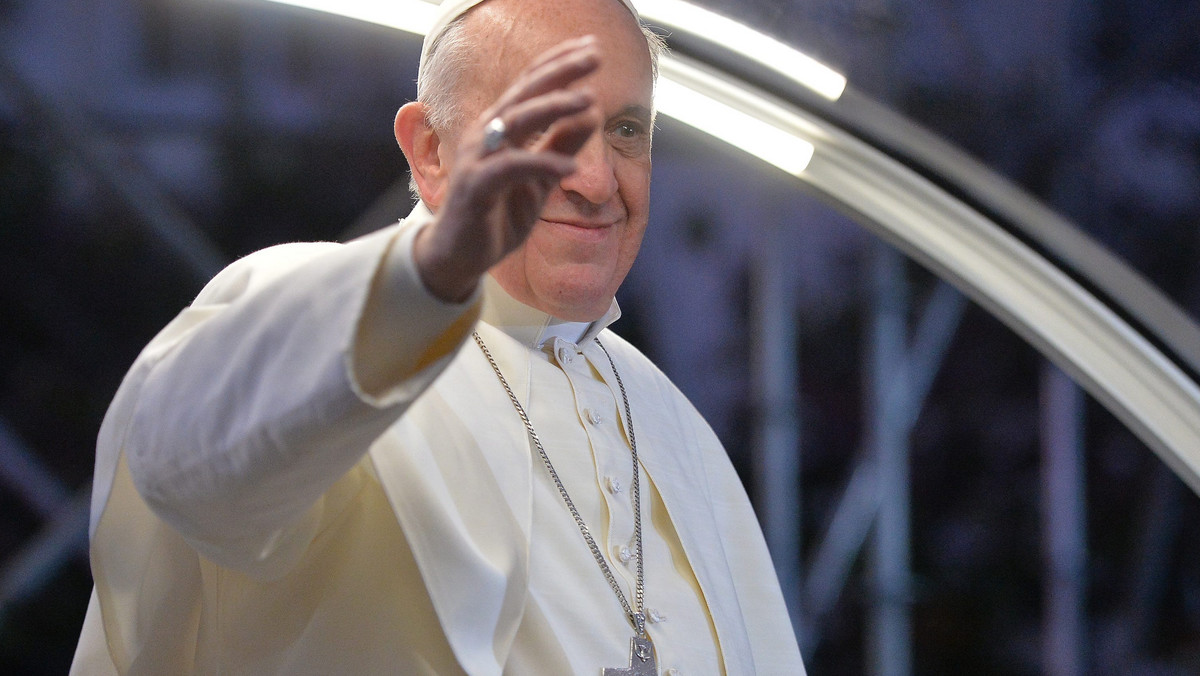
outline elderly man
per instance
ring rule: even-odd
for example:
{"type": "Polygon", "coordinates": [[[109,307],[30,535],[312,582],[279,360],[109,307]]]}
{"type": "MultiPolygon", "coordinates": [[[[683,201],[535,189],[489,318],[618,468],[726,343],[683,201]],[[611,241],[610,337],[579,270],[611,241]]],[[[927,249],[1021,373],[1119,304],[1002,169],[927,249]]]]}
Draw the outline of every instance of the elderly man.
{"type": "Polygon", "coordinates": [[[422,201],[403,222],[348,244],[289,244],[258,252],[226,268],[139,356],[112,404],[99,436],[92,525],[92,563],[96,584],[73,669],[78,674],[802,674],[803,667],[770,562],[748,501],[716,438],[680,393],[644,357],[605,328],[619,316],[613,295],[633,262],[647,222],[654,65],[659,47],[626,0],[460,0],[447,5],[423,52],[418,99],[399,110],[394,128],[422,201]]]}

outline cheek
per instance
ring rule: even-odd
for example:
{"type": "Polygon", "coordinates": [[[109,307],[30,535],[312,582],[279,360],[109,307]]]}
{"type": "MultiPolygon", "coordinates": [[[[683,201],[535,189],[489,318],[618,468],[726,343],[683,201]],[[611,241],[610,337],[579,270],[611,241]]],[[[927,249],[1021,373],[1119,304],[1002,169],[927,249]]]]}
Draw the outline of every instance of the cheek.
{"type": "Polygon", "coordinates": [[[639,162],[628,160],[617,170],[618,181],[621,187],[621,194],[627,214],[627,229],[620,244],[620,267],[627,269],[632,263],[638,252],[648,222],[649,208],[650,167],[649,161],[639,162]]]}
{"type": "Polygon", "coordinates": [[[651,168],[648,160],[644,161],[625,160],[616,169],[616,175],[625,207],[631,220],[644,220],[648,212],[651,168]]]}

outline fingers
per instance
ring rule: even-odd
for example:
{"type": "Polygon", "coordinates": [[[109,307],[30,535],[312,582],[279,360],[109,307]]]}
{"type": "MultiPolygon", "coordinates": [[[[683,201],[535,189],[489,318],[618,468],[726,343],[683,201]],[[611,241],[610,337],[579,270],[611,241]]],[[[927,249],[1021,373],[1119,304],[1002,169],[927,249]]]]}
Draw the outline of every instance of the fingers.
{"type": "Polygon", "coordinates": [[[570,117],[557,120],[544,136],[545,141],[540,149],[569,156],[574,156],[581,150],[591,136],[596,133],[600,125],[594,114],[583,113],[570,117]]]}
{"type": "Polygon", "coordinates": [[[498,114],[510,106],[548,92],[564,88],[595,71],[600,65],[598,50],[594,36],[586,36],[581,38],[564,41],[536,58],[496,101],[492,115],[498,114]]]}
{"type": "MultiPolygon", "coordinates": [[[[561,43],[540,56],[516,78],[493,105],[483,113],[477,123],[481,127],[498,117],[506,130],[505,139],[510,145],[523,146],[557,122],[586,110],[592,103],[593,97],[585,91],[568,89],[569,86],[595,71],[600,64],[594,37],[588,36],[561,43]]],[[[497,148],[480,146],[480,156],[493,152],[497,148]]],[[[483,135],[479,131],[478,138],[482,141],[483,135]]]]}
{"type": "Polygon", "coordinates": [[[492,198],[480,200],[481,204],[503,196],[513,187],[534,184],[547,191],[560,180],[575,171],[576,165],[574,158],[570,154],[548,151],[534,151],[515,148],[484,158],[469,175],[464,177],[465,184],[461,186],[466,192],[492,198]]]}
{"type": "Polygon", "coordinates": [[[575,161],[572,156],[554,152],[509,148],[479,160],[455,173],[451,189],[420,244],[418,267],[427,286],[442,299],[461,299],[474,288],[479,276],[522,242],[536,221],[547,197],[561,179],[575,171],[575,161]]]}
{"type": "Polygon", "coordinates": [[[533,113],[521,123],[528,125],[526,131],[535,130],[538,135],[536,140],[518,145],[510,143],[479,158],[467,173],[475,177],[465,189],[469,191],[504,191],[530,181],[545,183],[547,189],[575,171],[576,163],[574,157],[598,128],[597,116],[590,104],[577,112],[563,116],[554,114],[566,110],[577,110],[580,104],[569,100],[560,108],[533,113]],[[556,118],[543,133],[541,122],[552,117],[556,118]]]}
{"type": "Polygon", "coordinates": [[[515,105],[506,111],[503,118],[506,129],[506,140],[513,146],[528,146],[531,140],[546,132],[550,127],[561,120],[566,120],[587,110],[595,100],[587,91],[558,90],[515,105]]]}
{"type": "Polygon", "coordinates": [[[532,70],[540,67],[563,56],[579,50],[584,47],[595,46],[597,42],[595,36],[591,35],[587,35],[581,37],[565,40],[547,50],[538,56],[528,65],[527,70],[532,70]]]}

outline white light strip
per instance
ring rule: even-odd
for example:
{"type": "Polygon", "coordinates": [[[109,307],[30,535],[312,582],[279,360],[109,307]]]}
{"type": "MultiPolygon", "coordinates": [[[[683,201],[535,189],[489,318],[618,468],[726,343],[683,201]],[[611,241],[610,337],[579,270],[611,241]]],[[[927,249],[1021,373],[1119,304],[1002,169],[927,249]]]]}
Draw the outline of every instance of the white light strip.
{"type": "Polygon", "coordinates": [[[810,89],[831,100],[838,100],[848,83],[844,76],[809,56],[773,38],[730,19],[682,0],[634,0],[639,12],[648,21],[704,38],[744,56],[810,89]]]}
{"type": "MultiPolygon", "coordinates": [[[[660,77],[656,92],[656,107],[660,112],[747,152],[793,175],[798,175],[806,168],[814,153],[813,144],[777,125],[791,117],[776,106],[745,90],[729,91],[728,83],[720,83],[668,54],[662,60],[660,77]],[[738,103],[737,108],[726,101],[738,103]]],[[[331,13],[395,28],[420,35],[432,25],[437,9],[435,4],[418,0],[383,2],[376,0],[270,0],[276,2],[331,13]]],[[[677,1],[681,7],[671,10],[686,13],[693,6],[677,1]]],[[[638,5],[667,4],[660,0],[641,0],[638,5]]],[[[746,28],[745,30],[762,40],[771,40],[746,28]]],[[[801,53],[781,45],[792,54],[807,59],[801,53]]],[[[726,19],[716,17],[729,24],[741,26],[726,19]]]]}
{"type": "Polygon", "coordinates": [[[793,175],[799,175],[807,167],[814,153],[814,145],[759,118],[733,107],[678,81],[665,73],[660,78],[656,91],[656,106],[660,112],[747,152],[793,175]]]}
{"type": "MultiPolygon", "coordinates": [[[[639,13],[649,21],[712,41],[810,89],[831,100],[838,100],[848,83],[844,76],[809,56],[773,38],[726,17],[681,0],[635,0],[639,13]]],[[[276,2],[328,12],[396,28],[422,36],[432,24],[437,10],[437,4],[432,0],[397,0],[390,2],[375,0],[270,0],[276,2]]]]}

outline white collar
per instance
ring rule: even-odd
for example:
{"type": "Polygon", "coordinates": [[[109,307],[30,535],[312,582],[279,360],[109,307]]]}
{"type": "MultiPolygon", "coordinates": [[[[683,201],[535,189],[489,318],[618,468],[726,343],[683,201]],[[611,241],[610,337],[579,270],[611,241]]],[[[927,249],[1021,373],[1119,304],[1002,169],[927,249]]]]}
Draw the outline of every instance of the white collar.
{"type": "Polygon", "coordinates": [[[528,347],[539,349],[545,344],[559,337],[578,346],[586,345],[622,315],[615,298],[602,318],[589,323],[565,321],[517,301],[489,274],[482,280],[483,306],[481,320],[499,329],[528,347]]]}

